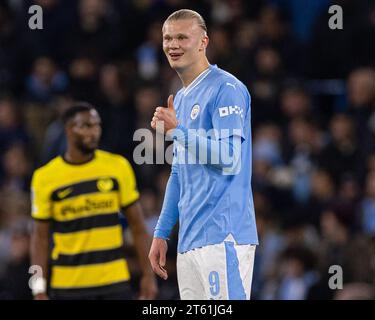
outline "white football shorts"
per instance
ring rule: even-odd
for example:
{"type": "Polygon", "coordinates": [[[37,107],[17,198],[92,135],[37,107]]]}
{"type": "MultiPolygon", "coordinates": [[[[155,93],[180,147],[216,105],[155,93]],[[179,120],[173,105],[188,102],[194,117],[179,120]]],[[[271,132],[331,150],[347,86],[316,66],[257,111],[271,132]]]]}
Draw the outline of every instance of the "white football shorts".
{"type": "Polygon", "coordinates": [[[210,245],[188,251],[184,253],[178,253],[177,258],[177,275],[180,297],[183,300],[250,300],[251,289],[255,252],[256,245],[238,245],[233,241],[226,241],[219,244],[210,245]]]}

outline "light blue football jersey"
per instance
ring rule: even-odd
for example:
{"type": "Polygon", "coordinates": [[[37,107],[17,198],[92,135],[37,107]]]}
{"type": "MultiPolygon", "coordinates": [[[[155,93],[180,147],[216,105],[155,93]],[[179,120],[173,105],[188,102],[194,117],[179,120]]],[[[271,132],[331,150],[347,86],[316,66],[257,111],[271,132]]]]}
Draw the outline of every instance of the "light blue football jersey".
{"type": "MultiPolygon", "coordinates": [[[[179,217],[179,235],[178,252],[185,252],[192,249],[222,242],[231,234],[237,244],[258,244],[255,216],[251,186],[252,164],[251,119],[251,97],[245,85],[231,74],[219,68],[215,65],[211,65],[187,87],[180,90],[175,96],[174,104],[179,124],[186,129],[203,129],[207,131],[214,129],[221,133],[219,139],[227,138],[239,132],[242,138],[241,149],[241,161],[239,171],[232,175],[224,174],[223,170],[204,164],[182,164],[178,161],[173,165],[178,175],[179,187],[178,213],[179,217]]],[[[175,157],[178,157],[178,142],[174,141],[175,157]]]]}

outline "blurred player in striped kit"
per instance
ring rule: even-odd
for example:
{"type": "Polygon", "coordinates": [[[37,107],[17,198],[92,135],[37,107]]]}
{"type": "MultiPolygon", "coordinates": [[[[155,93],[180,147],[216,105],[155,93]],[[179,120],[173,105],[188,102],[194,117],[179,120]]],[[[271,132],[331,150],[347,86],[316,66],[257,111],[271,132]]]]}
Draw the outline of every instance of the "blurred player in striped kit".
{"type": "Polygon", "coordinates": [[[131,299],[132,295],[129,284],[130,274],[124,255],[122,229],[119,218],[120,211],[125,214],[132,233],[142,272],[140,287],[140,299],[152,299],[156,297],[157,291],[156,281],[148,262],[147,255],[150,241],[147,233],[141,208],[138,201],[139,197],[134,173],[128,161],[121,156],[97,149],[101,133],[101,120],[95,108],[88,103],[78,103],[67,110],[63,117],[67,139],[67,151],[35,171],[32,180],[32,215],[35,220],[31,246],[31,254],[32,264],[41,267],[43,275],[33,275],[32,288],[35,299],[86,299],[90,300],[131,299]],[[53,240],[50,247],[50,233],[53,240]]]}

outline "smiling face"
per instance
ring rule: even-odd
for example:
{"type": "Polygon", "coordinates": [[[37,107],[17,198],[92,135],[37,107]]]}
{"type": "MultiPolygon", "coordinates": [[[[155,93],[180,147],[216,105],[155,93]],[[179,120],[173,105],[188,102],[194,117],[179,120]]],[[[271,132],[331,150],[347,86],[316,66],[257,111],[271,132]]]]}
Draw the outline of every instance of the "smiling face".
{"type": "Polygon", "coordinates": [[[204,30],[199,25],[196,19],[182,19],[180,20],[174,20],[166,21],[163,27],[163,50],[172,68],[180,73],[202,63],[206,58],[205,50],[208,44],[208,38],[204,30]]]}

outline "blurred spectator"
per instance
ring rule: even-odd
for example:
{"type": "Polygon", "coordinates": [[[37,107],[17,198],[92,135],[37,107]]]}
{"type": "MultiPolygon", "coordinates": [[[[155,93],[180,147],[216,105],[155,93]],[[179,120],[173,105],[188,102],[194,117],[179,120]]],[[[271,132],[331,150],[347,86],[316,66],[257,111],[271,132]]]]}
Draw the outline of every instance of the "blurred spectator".
{"type": "Polygon", "coordinates": [[[69,26],[69,30],[65,32],[66,39],[64,40],[65,46],[64,51],[69,60],[78,56],[85,56],[97,61],[103,62],[108,58],[112,58],[119,54],[120,45],[122,40],[121,28],[119,28],[119,20],[116,15],[116,11],[113,2],[115,1],[95,0],[80,0],[76,2],[77,10],[74,22],[69,26]]]}
{"type": "Polygon", "coordinates": [[[75,99],[80,100],[88,101],[96,105],[99,98],[99,93],[96,89],[98,86],[98,77],[99,67],[96,61],[91,58],[87,56],[79,56],[72,60],[69,66],[69,74],[71,78],[71,84],[69,88],[69,92],[75,99]]]}
{"type": "Polygon", "coordinates": [[[287,67],[287,73],[293,75],[300,73],[304,64],[306,63],[306,57],[303,53],[302,49],[297,40],[293,36],[288,29],[288,24],[283,14],[279,8],[271,5],[272,6],[266,6],[261,9],[259,15],[259,29],[260,27],[259,45],[271,46],[277,50],[283,63],[283,65],[287,67]]]}
{"type": "Polygon", "coordinates": [[[271,206],[278,209],[280,216],[284,216],[289,211],[293,202],[291,190],[293,179],[292,172],[286,165],[282,156],[281,144],[282,142],[282,134],[279,127],[271,123],[267,123],[257,128],[254,135],[253,156],[253,174],[252,181],[254,192],[261,192],[264,196],[268,197],[271,206]]]}
{"type": "Polygon", "coordinates": [[[354,70],[349,76],[348,81],[348,94],[349,102],[352,108],[357,109],[362,109],[362,110],[374,106],[375,92],[375,70],[371,68],[362,68],[354,70]]]}
{"type": "Polygon", "coordinates": [[[26,230],[30,220],[29,216],[30,210],[30,203],[28,194],[20,192],[8,191],[2,191],[0,194],[0,200],[3,205],[0,211],[0,279],[6,270],[8,263],[12,258],[12,235],[15,230],[26,230]]]}
{"type": "Polygon", "coordinates": [[[57,59],[60,62],[64,62],[66,48],[63,43],[65,33],[72,23],[74,14],[74,0],[25,0],[16,7],[16,1],[9,1],[17,11],[18,19],[18,36],[22,45],[22,49],[29,54],[23,54],[24,68],[28,70],[21,70],[28,72],[31,64],[38,58],[43,56],[51,58],[53,60],[57,59]],[[43,29],[35,30],[30,29],[27,22],[30,18],[29,9],[32,5],[37,5],[42,7],[43,11],[43,29]]]}
{"type": "Polygon", "coordinates": [[[274,292],[270,291],[266,293],[265,299],[294,300],[302,300],[306,299],[310,288],[318,281],[318,274],[315,268],[316,262],[316,256],[311,250],[301,245],[295,245],[287,248],[283,251],[280,257],[277,282],[279,283],[274,292]]]}
{"type": "MultiPolygon", "coordinates": [[[[356,208],[351,204],[342,200],[340,200],[327,207],[321,216],[321,227],[322,241],[319,247],[320,255],[320,269],[323,275],[327,274],[328,270],[331,265],[338,265],[342,267],[343,271],[344,284],[355,281],[372,281],[372,276],[371,271],[370,246],[365,236],[354,233],[358,228],[358,218],[356,215],[356,208]]],[[[327,282],[321,284],[327,287],[327,282]]]]}
{"type": "Polygon", "coordinates": [[[160,23],[155,23],[150,25],[146,41],[137,49],[136,55],[138,66],[139,76],[144,80],[151,80],[156,78],[158,74],[159,70],[160,61],[163,56],[160,44],[162,43],[162,36],[161,32],[162,26],[160,23]]]}
{"type": "Polygon", "coordinates": [[[254,159],[259,160],[263,159],[270,163],[274,168],[282,164],[281,135],[279,128],[276,125],[268,123],[256,129],[253,145],[253,155],[254,159]]]}
{"type": "Polygon", "coordinates": [[[230,22],[234,20],[239,20],[242,16],[244,12],[244,1],[234,0],[224,1],[226,0],[213,0],[212,5],[211,16],[214,23],[224,24],[230,22]]]}
{"type": "Polygon", "coordinates": [[[8,146],[16,142],[27,143],[29,142],[29,138],[25,128],[22,122],[21,115],[21,111],[16,103],[12,98],[8,97],[0,97],[0,154],[4,153],[8,146]]]}
{"type": "Polygon", "coordinates": [[[71,97],[63,95],[54,97],[56,98],[50,102],[51,107],[54,111],[56,119],[51,122],[46,129],[45,134],[42,145],[41,151],[41,155],[38,160],[39,160],[38,165],[42,165],[47,163],[50,160],[57,156],[62,154],[66,149],[66,141],[65,137],[64,126],[61,119],[62,114],[74,103],[71,97]]]}
{"type": "Polygon", "coordinates": [[[268,202],[267,196],[259,192],[254,192],[254,204],[257,215],[257,228],[260,241],[260,245],[257,247],[252,287],[252,299],[261,299],[265,287],[269,281],[277,276],[277,271],[278,267],[277,262],[278,257],[285,248],[285,238],[281,230],[280,224],[276,217],[276,215],[268,202]]]}
{"type": "Polygon", "coordinates": [[[291,212],[288,219],[294,222],[306,223],[313,226],[317,229],[319,229],[320,219],[321,214],[326,207],[333,201],[336,195],[336,189],[334,181],[331,176],[329,172],[325,170],[320,168],[315,168],[311,173],[309,184],[309,196],[305,203],[300,203],[295,206],[291,212]]]}
{"type": "Polygon", "coordinates": [[[282,19],[280,11],[274,6],[266,6],[261,9],[259,16],[259,20],[260,34],[262,38],[261,41],[266,41],[275,45],[281,44],[282,38],[287,34],[286,25],[282,19]]]}
{"type": "Polygon", "coordinates": [[[365,233],[372,236],[375,236],[375,170],[368,173],[366,182],[365,191],[365,196],[361,202],[362,216],[362,228],[365,233]]]}
{"type": "Polygon", "coordinates": [[[357,9],[354,14],[357,20],[353,26],[353,31],[352,38],[350,42],[352,44],[350,47],[350,56],[356,58],[351,60],[350,69],[356,68],[360,66],[364,66],[366,65],[370,66],[375,67],[375,63],[373,58],[375,55],[375,46],[372,40],[375,29],[375,3],[370,0],[366,0],[364,1],[352,1],[352,5],[356,5],[357,9]]]}
{"type": "Polygon", "coordinates": [[[2,160],[1,165],[3,173],[0,182],[0,191],[13,191],[11,192],[29,191],[29,186],[31,177],[32,169],[32,165],[31,160],[28,155],[25,146],[21,144],[14,144],[10,146],[2,156],[2,160]]]}
{"type": "Polygon", "coordinates": [[[311,98],[307,91],[303,87],[293,84],[285,87],[281,93],[280,99],[281,103],[281,110],[283,114],[284,122],[283,124],[285,124],[292,119],[297,118],[309,117],[312,112],[312,105],[311,98]]]}
{"type": "Polygon", "coordinates": [[[17,82],[17,77],[19,70],[19,66],[21,55],[19,39],[17,36],[17,28],[15,18],[15,16],[7,2],[2,1],[0,4],[0,85],[1,91],[15,89],[17,82]]]}
{"type": "Polygon", "coordinates": [[[234,31],[234,38],[233,45],[232,49],[234,56],[231,66],[233,72],[237,77],[241,78],[243,82],[247,82],[247,79],[250,77],[251,71],[250,65],[247,69],[243,67],[250,61],[253,60],[254,52],[258,41],[259,33],[259,29],[257,23],[253,21],[248,20],[240,21],[238,27],[234,31]]]}
{"type": "Polygon", "coordinates": [[[65,74],[57,69],[57,67],[51,59],[47,57],[40,57],[34,61],[32,72],[26,81],[26,88],[29,100],[38,102],[43,103],[47,103],[51,100],[53,95],[63,92],[67,88],[68,84],[68,80],[65,74]]]}
{"type": "Polygon", "coordinates": [[[288,129],[289,129],[288,133],[290,144],[291,144],[288,151],[289,164],[293,173],[293,193],[296,203],[305,203],[309,198],[311,191],[311,175],[314,168],[314,160],[318,151],[319,145],[317,130],[315,126],[309,121],[303,118],[294,118],[289,124],[288,129]]]}
{"type": "Polygon", "coordinates": [[[231,46],[230,37],[228,29],[221,25],[217,25],[210,30],[210,34],[211,42],[210,46],[208,46],[207,51],[207,56],[209,60],[212,64],[216,64],[221,66],[226,69],[230,72],[235,71],[235,67],[231,63],[235,63],[234,54],[231,46]]]}
{"type": "Polygon", "coordinates": [[[278,51],[270,47],[263,46],[258,49],[255,56],[255,62],[256,70],[260,76],[268,78],[269,77],[276,77],[280,74],[281,62],[281,58],[278,51]]]}
{"type": "Polygon", "coordinates": [[[282,10],[283,10],[290,20],[291,22],[292,30],[296,39],[303,43],[307,43],[310,39],[312,32],[312,30],[317,18],[325,11],[327,11],[331,0],[315,0],[317,1],[301,0],[296,1],[294,0],[270,0],[271,3],[276,5],[282,10]]]}
{"type": "Polygon", "coordinates": [[[159,204],[157,195],[153,190],[149,189],[145,189],[142,193],[140,199],[144,214],[145,218],[145,222],[149,233],[151,236],[153,233],[158,220],[160,209],[161,209],[159,204]]]}
{"type": "Polygon", "coordinates": [[[28,273],[30,264],[29,253],[29,247],[30,239],[28,229],[23,227],[17,227],[11,231],[10,246],[10,255],[9,260],[6,264],[5,270],[1,276],[0,274],[0,300],[31,300],[32,296],[31,291],[28,285],[28,282],[31,275],[28,273]]]}
{"type": "Polygon", "coordinates": [[[338,197],[343,199],[347,199],[350,202],[356,204],[360,200],[361,194],[361,190],[359,184],[359,179],[357,178],[353,175],[343,175],[345,176],[341,177],[340,183],[338,187],[338,197]]]}
{"type": "Polygon", "coordinates": [[[126,84],[127,78],[120,66],[112,64],[106,64],[100,69],[99,84],[100,91],[101,96],[98,100],[98,107],[103,123],[103,131],[101,144],[103,148],[111,152],[122,154],[128,158],[132,158],[133,140],[133,133],[135,129],[134,117],[135,111],[133,100],[130,93],[132,89],[131,84],[126,84]]]}
{"type": "Polygon", "coordinates": [[[271,46],[264,46],[266,45],[256,48],[254,55],[254,67],[250,75],[244,79],[249,83],[253,97],[253,103],[260,106],[252,109],[254,120],[254,127],[257,127],[261,123],[269,121],[273,122],[280,121],[281,116],[277,100],[281,85],[280,83],[282,75],[282,63],[279,51],[271,46]]]}
{"type": "Polygon", "coordinates": [[[371,152],[375,151],[375,127],[373,119],[375,118],[375,114],[374,110],[375,104],[375,70],[372,68],[361,68],[353,71],[349,76],[347,84],[348,84],[348,100],[351,115],[357,126],[357,138],[360,142],[361,151],[360,156],[364,158],[371,152]]]}
{"type": "Polygon", "coordinates": [[[342,114],[333,115],[330,125],[331,140],[325,148],[321,152],[319,156],[319,162],[321,166],[330,172],[336,183],[339,183],[341,177],[348,174],[355,174],[362,165],[357,144],[357,140],[355,136],[355,129],[353,121],[348,115],[342,114]]]}
{"type": "Polygon", "coordinates": [[[309,249],[302,247],[290,247],[285,250],[282,255],[281,269],[282,277],[279,292],[277,297],[282,300],[302,300],[307,298],[308,291],[313,284],[315,284],[318,278],[318,274],[314,269],[316,262],[316,257],[309,249]]]}
{"type": "Polygon", "coordinates": [[[354,229],[355,225],[355,212],[353,206],[348,203],[341,202],[337,201],[338,202],[328,205],[322,214],[320,221],[321,232],[323,239],[332,244],[342,244],[347,242],[351,233],[354,229]]]}

